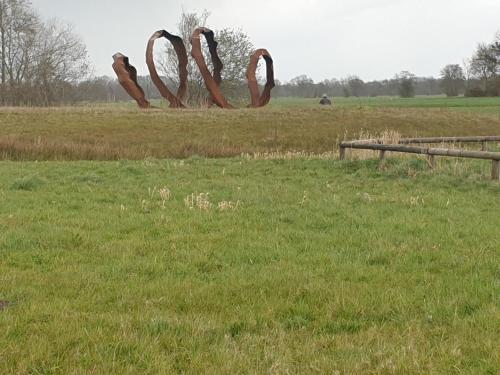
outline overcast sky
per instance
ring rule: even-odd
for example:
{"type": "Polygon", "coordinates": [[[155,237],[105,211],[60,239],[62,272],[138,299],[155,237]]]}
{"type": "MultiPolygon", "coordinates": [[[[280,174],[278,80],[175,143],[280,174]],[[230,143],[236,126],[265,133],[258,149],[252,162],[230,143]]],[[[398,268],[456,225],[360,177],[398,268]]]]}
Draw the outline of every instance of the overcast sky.
{"type": "Polygon", "coordinates": [[[128,55],[141,74],[148,74],[144,56],[146,42],[153,32],[160,29],[175,32],[182,9],[191,12],[206,9],[212,12],[207,25],[215,30],[227,27],[240,28],[247,33],[257,48],[268,48],[275,61],[276,78],[285,81],[305,73],[316,81],[328,78],[340,78],[354,73],[365,80],[389,78],[401,70],[408,70],[419,76],[437,76],[441,68],[448,63],[461,63],[464,57],[470,57],[478,42],[490,42],[500,27],[500,0],[235,0],[180,0],[32,0],[33,4],[45,18],[55,17],[73,24],[76,32],[81,35],[86,44],[97,75],[113,75],[111,57],[116,51],[128,55]]]}

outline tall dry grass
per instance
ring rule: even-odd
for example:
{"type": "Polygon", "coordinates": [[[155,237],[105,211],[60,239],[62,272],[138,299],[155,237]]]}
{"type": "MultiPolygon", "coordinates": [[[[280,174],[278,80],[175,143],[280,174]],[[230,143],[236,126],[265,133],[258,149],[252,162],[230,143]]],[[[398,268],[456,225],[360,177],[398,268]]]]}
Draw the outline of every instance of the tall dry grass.
{"type": "Polygon", "coordinates": [[[19,161],[40,160],[117,160],[125,158],[136,159],[143,159],[149,157],[150,155],[147,149],[133,148],[128,148],[123,145],[116,146],[104,143],[100,144],[88,144],[72,142],[59,142],[39,139],[33,141],[18,139],[14,137],[0,138],[0,159],[5,160],[19,161]]]}
{"type": "MultiPolygon", "coordinates": [[[[310,108],[271,108],[260,110],[241,110],[227,111],[215,110],[158,111],[144,112],[120,108],[106,108],[14,109],[0,109],[0,158],[4,160],[102,160],[158,158],[187,158],[195,155],[210,158],[239,156],[243,154],[258,158],[290,158],[307,157],[334,158],[339,141],[370,137],[382,137],[386,143],[394,142],[400,137],[464,135],[496,135],[500,126],[500,119],[446,111],[387,108],[336,108],[321,110],[310,108]]],[[[353,153],[352,158],[372,157],[372,153],[364,155],[353,153]]]]}

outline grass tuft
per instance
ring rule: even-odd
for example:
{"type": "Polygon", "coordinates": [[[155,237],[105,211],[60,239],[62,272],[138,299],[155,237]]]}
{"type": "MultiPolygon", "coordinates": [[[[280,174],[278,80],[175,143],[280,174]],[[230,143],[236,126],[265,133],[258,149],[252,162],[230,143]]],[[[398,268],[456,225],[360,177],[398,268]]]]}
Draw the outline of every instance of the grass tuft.
{"type": "Polygon", "coordinates": [[[37,176],[36,175],[32,176],[28,176],[16,179],[11,186],[11,189],[15,190],[28,191],[33,191],[39,188],[43,185],[43,181],[37,176]]]}

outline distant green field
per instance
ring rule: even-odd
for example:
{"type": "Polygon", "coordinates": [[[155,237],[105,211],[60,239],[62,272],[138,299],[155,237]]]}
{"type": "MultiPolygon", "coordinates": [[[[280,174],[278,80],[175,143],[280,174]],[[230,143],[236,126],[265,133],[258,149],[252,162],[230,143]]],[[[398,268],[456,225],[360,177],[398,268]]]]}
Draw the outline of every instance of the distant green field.
{"type": "MultiPolygon", "coordinates": [[[[496,115],[500,116],[500,97],[496,98],[468,98],[462,97],[452,98],[448,98],[444,96],[419,96],[415,98],[405,99],[397,97],[362,97],[358,98],[354,97],[347,98],[339,97],[332,98],[334,105],[341,107],[374,107],[419,108],[437,108],[477,112],[496,115]]],[[[318,105],[319,99],[289,98],[276,98],[271,101],[271,106],[284,108],[291,107],[313,107],[318,105]]]]}
{"type": "Polygon", "coordinates": [[[271,373],[412,374],[433,373],[496,374],[500,368],[500,252],[500,185],[488,181],[489,163],[442,160],[433,174],[423,159],[389,159],[382,169],[373,161],[343,163],[331,160],[249,160],[244,158],[213,160],[196,158],[183,161],[97,162],[0,163],[0,300],[11,302],[0,314],[0,374],[62,374],[271,373]]]}
{"type": "MultiPolygon", "coordinates": [[[[386,97],[352,97],[348,98],[340,97],[333,97],[334,106],[342,108],[370,107],[375,108],[422,108],[447,109],[457,111],[475,112],[492,115],[500,117],[500,97],[482,98],[475,98],[461,97],[449,98],[445,96],[418,96],[414,98],[386,97]]],[[[296,98],[292,97],[288,98],[281,97],[272,99],[269,105],[270,108],[280,109],[303,108],[317,108],[320,98],[296,98]]],[[[106,104],[102,103],[97,105],[112,108],[126,108],[131,109],[136,107],[135,102],[129,101],[128,102],[110,103],[106,104]]],[[[153,105],[162,108],[167,109],[166,103],[159,100],[153,100],[153,105]]],[[[90,103],[89,107],[96,107],[95,103],[90,103]]]]}

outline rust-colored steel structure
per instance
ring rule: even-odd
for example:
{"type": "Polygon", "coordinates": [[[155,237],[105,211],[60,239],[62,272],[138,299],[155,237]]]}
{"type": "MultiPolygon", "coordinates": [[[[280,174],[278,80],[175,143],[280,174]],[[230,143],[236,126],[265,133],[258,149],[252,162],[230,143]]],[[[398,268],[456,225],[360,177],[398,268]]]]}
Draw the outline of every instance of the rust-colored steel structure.
{"type": "MultiPolygon", "coordinates": [[[[188,85],[188,59],[187,52],[183,39],[164,30],[160,30],[154,33],[148,41],[146,52],[146,61],[151,78],[160,93],[170,104],[170,108],[186,108],[184,103],[188,85]],[[162,80],[157,71],[154,59],[154,46],[156,41],[161,38],[166,38],[173,46],[178,58],[179,84],[176,94],[172,93],[162,80]]],[[[210,95],[210,105],[215,104],[221,108],[228,109],[234,108],[223,95],[221,89],[223,64],[217,52],[218,44],[215,39],[214,32],[206,27],[198,27],[193,33],[190,40],[191,46],[191,55],[195,61],[202,76],[206,87],[210,95]],[[210,72],[202,52],[201,39],[203,35],[208,45],[211,60],[214,70],[210,72]]],[[[254,108],[265,107],[271,99],[271,91],[275,87],[273,59],[266,49],[258,49],[251,57],[247,72],[247,77],[251,100],[249,107],[254,108]],[[258,65],[260,58],[264,58],[266,65],[266,83],[261,94],[259,88],[256,76],[258,65]]],[[[140,108],[147,109],[152,107],[145,97],[144,91],[137,82],[137,70],[129,62],[129,58],[117,52],[113,57],[114,61],[113,68],[117,75],[120,83],[131,97],[137,102],[140,108]]]]}
{"type": "Polygon", "coordinates": [[[188,62],[187,52],[182,38],[171,34],[164,30],[161,30],[154,33],[148,42],[146,53],[146,61],[150,74],[152,80],[162,96],[169,102],[171,108],[186,108],[182,101],[184,100],[187,90],[188,72],[187,68],[188,62]],[[178,58],[179,64],[179,81],[180,83],[176,94],[173,94],[163,82],[157,72],[153,56],[154,46],[156,40],[163,37],[166,38],[173,46],[178,58]]]}
{"type": "Polygon", "coordinates": [[[129,58],[121,53],[116,53],[113,57],[114,62],[112,66],[118,78],[119,82],[129,95],[136,101],[140,108],[145,109],[151,108],[150,102],[146,100],[144,90],[140,86],[137,81],[137,72],[136,68],[129,63],[129,58]]]}
{"type": "Polygon", "coordinates": [[[250,107],[257,108],[266,106],[269,102],[271,98],[271,90],[275,87],[274,72],[274,66],[272,57],[266,49],[258,49],[251,57],[247,72],[248,85],[251,97],[251,102],[250,107]],[[258,81],[257,83],[256,73],[259,61],[262,56],[266,63],[266,83],[261,95],[259,92],[258,81]]]}
{"type": "Polygon", "coordinates": [[[191,36],[191,43],[192,47],[191,54],[197,65],[204,80],[206,86],[211,96],[212,101],[219,107],[229,109],[234,108],[223,95],[220,89],[220,85],[222,81],[221,72],[222,74],[223,65],[218,55],[217,48],[218,44],[215,40],[213,30],[202,27],[196,29],[191,36]],[[201,35],[203,35],[207,42],[214,70],[212,75],[209,70],[203,55],[201,47],[201,35]]]}

